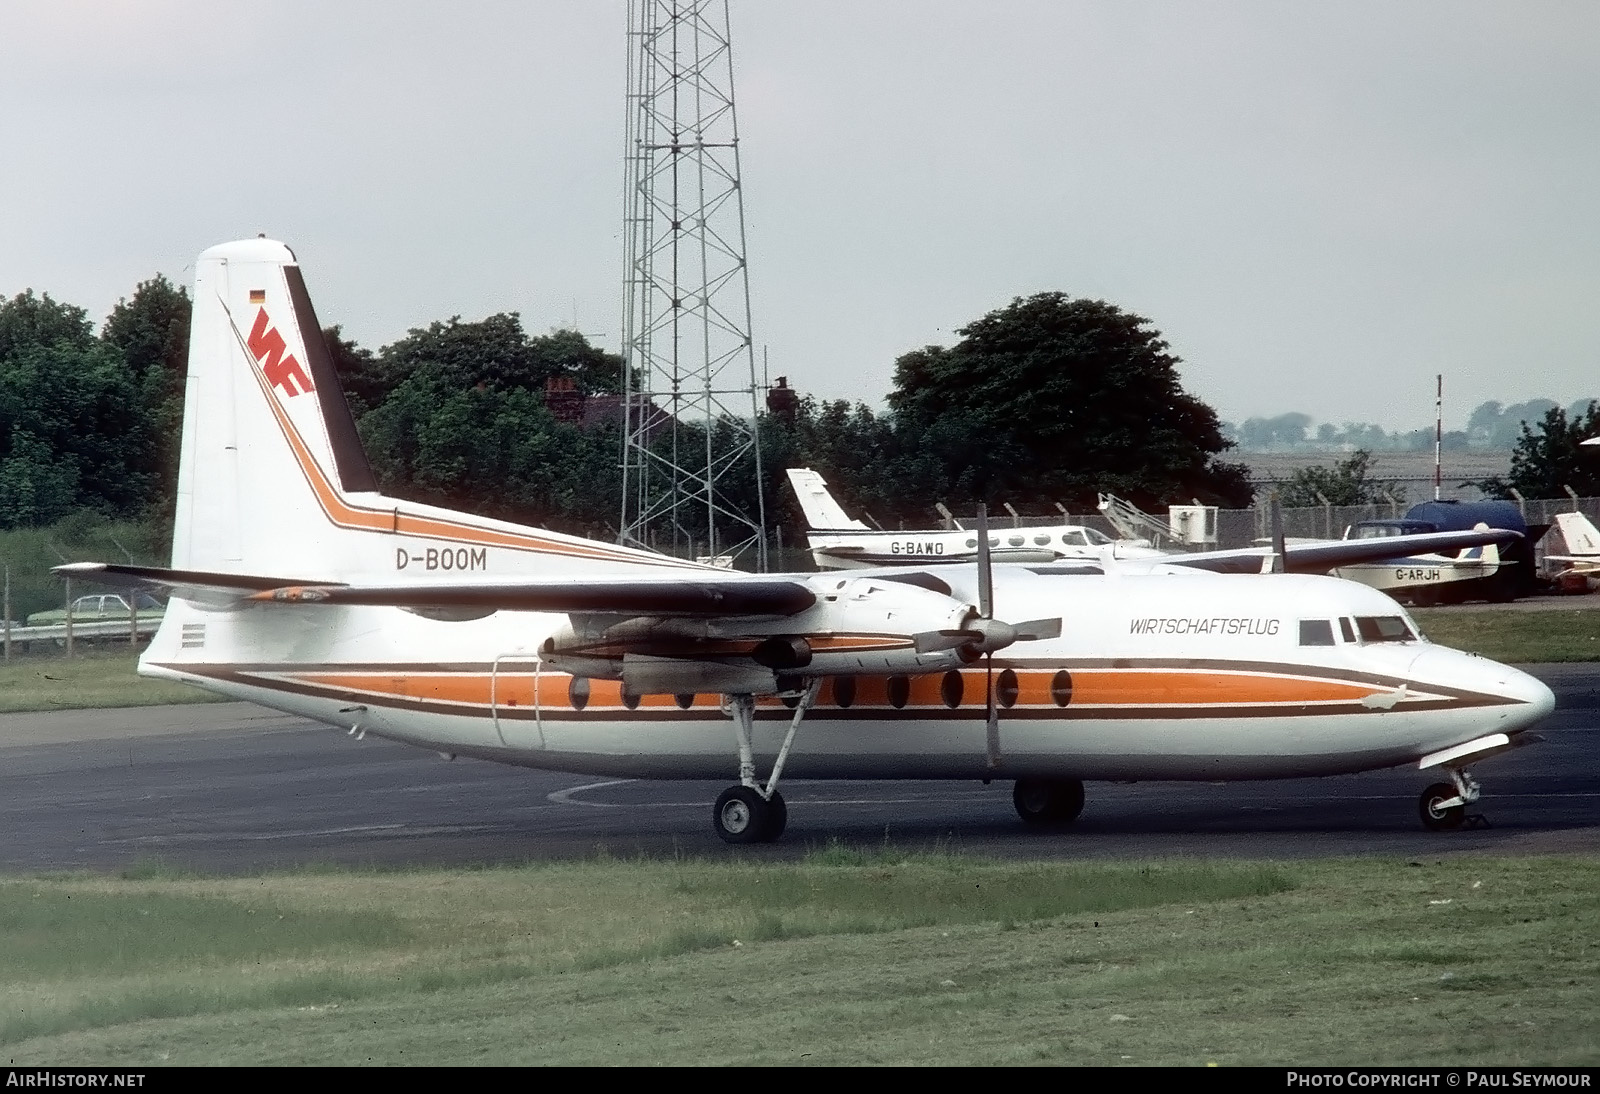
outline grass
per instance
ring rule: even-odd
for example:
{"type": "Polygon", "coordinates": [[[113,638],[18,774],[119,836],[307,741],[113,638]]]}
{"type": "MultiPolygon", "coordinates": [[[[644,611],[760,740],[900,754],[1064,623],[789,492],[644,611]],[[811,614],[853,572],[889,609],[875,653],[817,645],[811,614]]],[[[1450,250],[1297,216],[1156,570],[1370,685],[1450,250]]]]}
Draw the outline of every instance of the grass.
{"type": "Polygon", "coordinates": [[[1530,611],[1484,609],[1471,611],[1414,609],[1412,613],[1430,640],[1506,663],[1581,662],[1600,660],[1600,610],[1589,609],[1530,611]]]}
{"type": "Polygon", "coordinates": [[[75,651],[71,659],[60,655],[19,657],[0,663],[0,713],[102,707],[122,707],[194,702],[220,701],[221,697],[182,684],[139,677],[136,672],[137,654],[111,648],[99,647],[75,651]]]}
{"type": "Polygon", "coordinates": [[[1440,864],[1365,860],[1280,863],[1007,863],[829,847],[798,863],[616,860],[477,870],[361,872],[322,870],[211,879],[146,868],[126,876],[0,879],[0,1056],[16,1064],[794,1064],[1322,1064],[1599,1063],[1600,862],[1592,858],[1452,858],[1440,864]]]}

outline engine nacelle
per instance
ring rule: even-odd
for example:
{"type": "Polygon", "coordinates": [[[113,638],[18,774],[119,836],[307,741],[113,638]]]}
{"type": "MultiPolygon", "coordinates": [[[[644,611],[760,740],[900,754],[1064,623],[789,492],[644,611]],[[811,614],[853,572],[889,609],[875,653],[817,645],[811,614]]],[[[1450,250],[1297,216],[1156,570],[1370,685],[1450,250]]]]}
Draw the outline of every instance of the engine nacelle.
{"type": "Polygon", "coordinates": [[[890,675],[941,672],[969,662],[973,653],[958,642],[919,646],[918,636],[969,630],[973,607],[937,590],[876,577],[850,578],[819,575],[808,580],[818,600],[802,613],[782,618],[671,618],[576,616],[541,645],[541,659],[552,668],[582,676],[621,680],[637,693],[701,690],[774,692],[780,675],[789,680],[823,676],[890,675]]]}
{"type": "Polygon", "coordinates": [[[900,581],[871,577],[845,578],[826,574],[809,580],[818,602],[804,612],[772,625],[788,638],[803,638],[810,652],[809,663],[780,668],[787,675],[802,676],[914,674],[944,671],[965,664],[966,656],[957,647],[919,651],[916,636],[962,629],[973,608],[943,592],[900,581]]]}

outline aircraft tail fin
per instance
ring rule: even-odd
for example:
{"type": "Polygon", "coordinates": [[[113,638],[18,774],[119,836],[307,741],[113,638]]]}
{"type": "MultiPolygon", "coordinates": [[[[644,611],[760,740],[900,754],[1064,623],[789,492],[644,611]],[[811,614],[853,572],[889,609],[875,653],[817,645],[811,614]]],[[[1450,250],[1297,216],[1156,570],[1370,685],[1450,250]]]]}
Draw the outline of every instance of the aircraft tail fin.
{"type": "Polygon", "coordinates": [[[825,481],[820,474],[808,468],[788,468],[787,474],[811,529],[818,530],[851,529],[869,530],[865,523],[848,517],[831,494],[825,481]]]}
{"type": "Polygon", "coordinates": [[[197,261],[171,569],[209,575],[291,575],[326,582],[389,574],[404,577],[463,576],[461,572],[544,574],[694,565],[666,556],[392,498],[380,494],[294,254],[281,242],[259,238],[210,247],[197,261]]]}
{"type": "Polygon", "coordinates": [[[1559,513],[1554,518],[1561,531],[1569,555],[1582,557],[1593,556],[1600,562],[1600,533],[1586,515],[1580,512],[1559,513]]]}
{"type": "Polygon", "coordinates": [[[331,561],[326,541],[332,529],[318,502],[336,494],[376,492],[377,488],[293,252],[281,242],[259,238],[210,247],[197,260],[172,559],[174,568],[224,572],[280,572],[331,561]]]}

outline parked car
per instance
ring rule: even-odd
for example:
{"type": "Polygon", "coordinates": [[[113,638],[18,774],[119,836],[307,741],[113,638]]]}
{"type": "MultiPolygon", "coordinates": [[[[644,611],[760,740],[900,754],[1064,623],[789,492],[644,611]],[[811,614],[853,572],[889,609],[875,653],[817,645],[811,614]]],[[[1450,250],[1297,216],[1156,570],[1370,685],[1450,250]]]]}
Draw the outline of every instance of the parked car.
{"type": "MultiPolygon", "coordinates": [[[[73,623],[92,622],[127,621],[130,613],[129,602],[125,594],[89,594],[76,598],[69,607],[73,623]]],[[[132,594],[139,622],[159,621],[164,613],[165,605],[147,593],[132,594]]],[[[60,625],[66,623],[69,609],[64,608],[32,613],[27,618],[27,625],[32,626],[60,625]]]]}

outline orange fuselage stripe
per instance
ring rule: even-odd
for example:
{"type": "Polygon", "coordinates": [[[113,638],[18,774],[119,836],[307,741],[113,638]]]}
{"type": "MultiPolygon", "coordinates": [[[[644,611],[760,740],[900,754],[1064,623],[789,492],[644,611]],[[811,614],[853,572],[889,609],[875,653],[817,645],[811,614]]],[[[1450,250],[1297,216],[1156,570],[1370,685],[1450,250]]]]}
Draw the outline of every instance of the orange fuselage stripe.
{"type": "MultiPolygon", "coordinates": [[[[1072,673],[1071,705],[1075,707],[1148,706],[1227,706],[1351,702],[1386,689],[1366,683],[1265,674],[1176,671],[1082,670],[1072,673]]],[[[287,678],[320,688],[400,699],[471,705],[538,706],[545,708],[568,708],[572,677],[556,671],[536,673],[520,670],[514,672],[418,673],[348,672],[284,673],[287,678]]],[[[1046,707],[1057,705],[1051,690],[1054,673],[1045,670],[1017,672],[1018,706],[1046,707]]],[[[943,673],[909,677],[907,707],[946,707],[943,673]]],[[[855,676],[853,707],[890,707],[890,676],[855,676]]],[[[620,681],[591,679],[587,707],[624,707],[620,681]]],[[[985,704],[985,673],[979,668],[962,671],[961,706],[985,704]]],[[[640,696],[639,707],[666,707],[677,703],[673,695],[640,696]]],[[[836,706],[835,678],[826,678],[818,703],[836,706]]],[[[714,693],[696,695],[694,707],[718,707],[722,696],[714,693]]]]}

